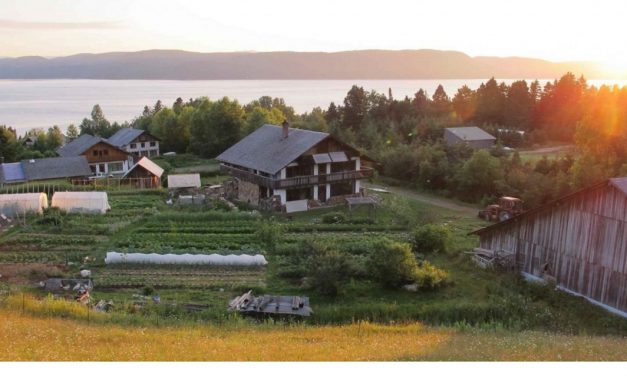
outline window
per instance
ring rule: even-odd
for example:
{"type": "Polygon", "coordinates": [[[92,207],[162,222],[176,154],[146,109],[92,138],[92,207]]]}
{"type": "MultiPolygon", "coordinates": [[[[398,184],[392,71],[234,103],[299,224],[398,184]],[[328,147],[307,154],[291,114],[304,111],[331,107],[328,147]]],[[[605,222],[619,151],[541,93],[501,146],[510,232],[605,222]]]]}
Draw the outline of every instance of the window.
{"type": "Polygon", "coordinates": [[[110,163],[108,164],[108,168],[109,172],[122,172],[124,168],[123,163],[121,162],[116,162],[114,163],[110,163]]]}
{"type": "Polygon", "coordinates": [[[156,142],[152,141],[154,142],[150,142],[150,146],[153,147],[157,146],[156,145],[156,142]]]}
{"type": "Polygon", "coordinates": [[[136,148],[136,144],[135,143],[131,143],[130,146],[131,149],[135,149],[136,148]]]}
{"type": "Polygon", "coordinates": [[[98,155],[98,150],[93,150],[93,156],[97,157],[98,155]]]}
{"type": "Polygon", "coordinates": [[[142,149],[143,148],[145,147],[145,143],[143,141],[141,144],[142,149]]]}
{"type": "Polygon", "coordinates": [[[108,156],[108,150],[105,149],[103,152],[104,155],[107,156],[108,156]]]}

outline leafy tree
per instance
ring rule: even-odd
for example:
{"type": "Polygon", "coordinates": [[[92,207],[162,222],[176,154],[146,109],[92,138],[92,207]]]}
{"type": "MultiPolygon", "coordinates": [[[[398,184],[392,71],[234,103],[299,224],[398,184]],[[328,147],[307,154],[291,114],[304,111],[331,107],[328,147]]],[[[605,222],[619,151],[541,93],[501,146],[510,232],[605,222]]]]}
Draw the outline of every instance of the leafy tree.
{"type": "Polygon", "coordinates": [[[449,228],[443,225],[435,224],[426,224],[416,228],[413,233],[413,248],[414,252],[426,253],[445,252],[447,251],[451,240],[451,232],[449,228]]]}
{"type": "Polygon", "coordinates": [[[475,92],[468,87],[465,85],[457,91],[452,101],[452,106],[455,112],[461,121],[462,122],[466,122],[473,118],[476,107],[476,101],[475,92]]]}
{"type": "Polygon", "coordinates": [[[190,150],[196,154],[208,158],[213,158],[234,144],[239,140],[244,124],[244,111],[237,101],[226,97],[216,102],[210,102],[206,100],[198,106],[191,120],[191,125],[190,150]]]}
{"type": "Polygon", "coordinates": [[[357,131],[360,127],[368,111],[368,100],[367,95],[363,87],[353,86],[352,87],[347,94],[344,100],[344,105],[342,109],[342,127],[357,131]]]}
{"type": "Polygon", "coordinates": [[[451,109],[451,102],[442,85],[438,85],[438,86],[432,97],[432,110],[436,116],[440,116],[445,115],[450,113],[451,109]]]}
{"type": "Polygon", "coordinates": [[[18,155],[19,149],[16,136],[16,132],[13,128],[2,125],[0,128],[0,162],[13,162],[18,159],[18,155]]]}
{"type": "Polygon", "coordinates": [[[70,124],[67,129],[66,133],[66,137],[71,140],[74,139],[75,139],[79,136],[79,132],[77,128],[74,124],[70,124]]]}
{"type": "Polygon", "coordinates": [[[464,163],[456,177],[458,194],[463,198],[468,200],[475,201],[484,196],[496,195],[496,182],[503,178],[503,172],[499,158],[492,157],[487,150],[479,150],[473,154],[471,158],[464,163]]]}

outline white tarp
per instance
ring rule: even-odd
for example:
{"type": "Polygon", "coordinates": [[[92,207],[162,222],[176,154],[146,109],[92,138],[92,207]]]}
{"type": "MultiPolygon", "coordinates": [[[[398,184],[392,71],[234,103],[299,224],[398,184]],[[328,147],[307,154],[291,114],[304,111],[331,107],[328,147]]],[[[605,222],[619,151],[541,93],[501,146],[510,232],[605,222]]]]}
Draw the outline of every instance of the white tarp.
{"type": "Polygon", "coordinates": [[[71,213],[106,213],[110,208],[108,201],[108,197],[106,192],[55,192],[52,199],[51,207],[56,207],[64,211],[71,213]]]}
{"type": "Polygon", "coordinates": [[[17,215],[21,215],[33,213],[37,213],[39,214],[43,213],[43,209],[48,208],[48,201],[46,193],[23,193],[21,194],[0,194],[0,213],[8,217],[13,217],[17,215]]]}
{"type": "Polygon", "coordinates": [[[306,200],[287,201],[285,205],[286,207],[286,213],[290,213],[303,211],[307,211],[308,209],[308,200],[304,199],[306,200]]]}
{"type": "Polygon", "coordinates": [[[182,174],[168,175],[168,188],[172,189],[173,188],[201,188],[201,183],[200,174],[196,173],[194,174],[182,174]]]}
{"type": "Polygon", "coordinates": [[[147,264],[180,264],[203,265],[219,265],[242,266],[259,266],[268,265],[264,256],[259,254],[255,255],[248,255],[244,254],[240,255],[198,254],[168,254],[146,253],[129,253],[107,252],[105,259],[106,264],[132,263],[147,264]]]}

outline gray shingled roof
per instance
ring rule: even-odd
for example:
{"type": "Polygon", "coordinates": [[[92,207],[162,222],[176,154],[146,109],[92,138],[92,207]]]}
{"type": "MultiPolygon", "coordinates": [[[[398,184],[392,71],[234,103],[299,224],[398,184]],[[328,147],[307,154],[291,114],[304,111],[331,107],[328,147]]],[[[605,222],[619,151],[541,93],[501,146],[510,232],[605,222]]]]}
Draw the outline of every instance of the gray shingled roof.
{"type": "Polygon", "coordinates": [[[135,139],[145,132],[144,130],[132,128],[122,128],[114,134],[114,135],[107,139],[108,142],[113,145],[118,147],[122,147],[127,145],[135,139]]]}
{"type": "Polygon", "coordinates": [[[31,181],[36,180],[41,180],[63,178],[87,176],[93,175],[85,156],[76,156],[74,157],[67,157],[47,158],[21,161],[22,168],[27,180],[31,181]]]}
{"type": "Polygon", "coordinates": [[[477,127],[453,127],[451,128],[446,128],[446,131],[448,131],[462,140],[470,141],[483,140],[495,140],[496,138],[483,130],[477,127]]]}
{"type": "Polygon", "coordinates": [[[58,154],[63,157],[77,156],[81,154],[96,144],[100,142],[106,142],[106,140],[102,138],[87,134],[84,134],[79,137],[71,142],[60,148],[56,150],[58,154]]]}
{"type": "Polygon", "coordinates": [[[287,139],[282,137],[282,127],[273,125],[266,124],[247,136],[217,157],[216,159],[221,162],[237,165],[271,174],[275,174],[302,154],[329,136],[327,133],[318,132],[300,129],[290,128],[287,139]]]}

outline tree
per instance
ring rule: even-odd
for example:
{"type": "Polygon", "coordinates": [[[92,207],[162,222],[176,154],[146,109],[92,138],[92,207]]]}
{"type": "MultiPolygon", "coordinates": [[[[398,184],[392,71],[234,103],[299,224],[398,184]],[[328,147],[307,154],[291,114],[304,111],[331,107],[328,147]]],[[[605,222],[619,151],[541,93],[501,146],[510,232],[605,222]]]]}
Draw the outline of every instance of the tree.
{"type": "Polygon", "coordinates": [[[503,173],[499,159],[494,157],[486,150],[479,150],[474,153],[470,159],[465,162],[456,177],[458,194],[463,198],[472,201],[476,201],[482,197],[496,194],[496,187],[495,183],[503,178],[503,173]]]}
{"type": "Polygon", "coordinates": [[[449,114],[451,110],[451,104],[450,99],[446,93],[442,85],[438,85],[438,86],[432,97],[432,111],[436,116],[440,116],[449,114]]]}
{"type": "Polygon", "coordinates": [[[66,133],[66,137],[71,140],[76,139],[79,135],[78,129],[77,128],[74,124],[70,124],[67,129],[66,133]]]}
{"type": "Polygon", "coordinates": [[[266,109],[266,108],[259,106],[255,106],[250,112],[246,114],[246,121],[244,127],[244,134],[246,135],[253,132],[258,128],[265,124],[281,124],[286,118],[284,114],[277,108],[266,109]]]}
{"type": "Polygon", "coordinates": [[[17,141],[16,132],[13,128],[2,125],[0,128],[0,163],[7,162],[13,162],[18,159],[18,155],[19,149],[17,141]]]}
{"type": "Polygon", "coordinates": [[[504,114],[505,124],[508,129],[514,129],[526,131],[529,131],[531,127],[531,118],[534,101],[525,80],[512,82],[507,92],[507,97],[505,103],[505,109],[504,114]]]}
{"type": "Polygon", "coordinates": [[[48,129],[46,136],[45,148],[48,150],[54,151],[62,145],[63,141],[63,134],[60,128],[56,125],[48,129]]]}
{"type": "Polygon", "coordinates": [[[191,127],[190,150],[194,153],[203,157],[212,158],[216,156],[237,142],[241,135],[244,124],[244,111],[237,101],[225,97],[216,102],[210,102],[206,99],[199,105],[192,118],[191,127]]]}
{"type": "Polygon", "coordinates": [[[86,134],[108,138],[120,128],[120,126],[112,127],[109,121],[105,117],[103,112],[100,106],[97,103],[93,108],[91,114],[91,119],[84,118],[79,127],[81,135],[86,134]]]}
{"type": "Polygon", "coordinates": [[[427,111],[429,107],[430,102],[426,92],[422,89],[420,89],[416,92],[412,101],[412,105],[417,113],[417,114],[422,115],[424,115],[427,111]]]}
{"type": "Polygon", "coordinates": [[[466,122],[471,119],[474,115],[476,107],[476,103],[475,92],[467,86],[465,85],[457,91],[457,92],[452,101],[452,106],[457,115],[462,122],[466,122]]]}
{"type": "Polygon", "coordinates": [[[344,105],[342,109],[342,127],[357,131],[360,127],[368,111],[368,102],[367,95],[363,87],[359,87],[354,85],[348,92],[344,100],[344,105]]]}
{"type": "Polygon", "coordinates": [[[481,84],[476,93],[476,105],[475,120],[480,123],[487,123],[503,125],[504,123],[506,92],[508,88],[504,85],[499,85],[495,79],[491,77],[485,84],[481,84]]]}

